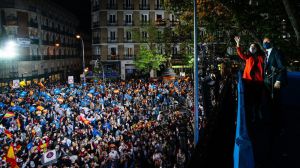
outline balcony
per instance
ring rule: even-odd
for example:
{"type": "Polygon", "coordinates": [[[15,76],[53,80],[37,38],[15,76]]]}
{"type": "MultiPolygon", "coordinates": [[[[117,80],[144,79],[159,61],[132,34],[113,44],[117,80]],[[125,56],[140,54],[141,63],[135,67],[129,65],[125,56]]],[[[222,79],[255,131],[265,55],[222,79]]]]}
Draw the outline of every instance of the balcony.
{"type": "Polygon", "coordinates": [[[41,56],[39,55],[32,55],[31,57],[32,58],[30,59],[34,61],[41,60],[41,56]]]}
{"type": "Polygon", "coordinates": [[[107,24],[107,26],[117,26],[117,22],[115,21],[109,21],[108,19],[107,24]]]}
{"type": "Polygon", "coordinates": [[[183,59],[184,57],[183,58],[182,54],[177,53],[173,53],[172,55],[172,59],[178,59],[176,60],[180,59],[183,59]]]}
{"type": "Polygon", "coordinates": [[[120,60],[119,57],[119,55],[107,55],[107,60],[120,60]]]}
{"type": "Polygon", "coordinates": [[[33,6],[30,5],[28,8],[28,10],[32,12],[36,12],[37,10],[37,8],[33,6]]]}
{"type": "Polygon", "coordinates": [[[175,26],[179,25],[179,21],[171,20],[170,23],[171,26],[175,26]]]}
{"type": "Polygon", "coordinates": [[[156,4],[155,6],[155,10],[164,10],[164,5],[160,4],[156,4]]]}
{"type": "Polygon", "coordinates": [[[31,40],[31,44],[35,44],[38,45],[39,43],[39,39],[29,39],[31,40]]]}
{"type": "Polygon", "coordinates": [[[158,26],[165,26],[166,24],[165,20],[163,19],[159,19],[155,21],[155,25],[158,26]]]}
{"type": "Polygon", "coordinates": [[[17,26],[18,24],[17,17],[13,16],[10,16],[6,18],[5,21],[5,25],[10,26],[17,26]]]}
{"type": "Polygon", "coordinates": [[[42,45],[49,45],[49,41],[47,40],[42,40],[42,45]]]}
{"type": "Polygon", "coordinates": [[[117,10],[117,4],[107,4],[107,9],[110,10],[117,10]]]}
{"type": "Polygon", "coordinates": [[[98,37],[96,37],[92,39],[93,44],[100,44],[100,38],[98,37]]]}
{"type": "Polygon", "coordinates": [[[123,10],[133,10],[133,4],[123,4],[123,10]]]}
{"type": "Polygon", "coordinates": [[[100,10],[100,6],[98,5],[96,5],[92,7],[92,11],[96,11],[100,10]]]}
{"type": "Polygon", "coordinates": [[[124,60],[134,60],[135,56],[132,54],[125,54],[124,56],[124,60]]]}
{"type": "Polygon", "coordinates": [[[109,38],[107,42],[110,43],[116,43],[117,42],[117,38],[113,39],[111,39],[109,38]]]}
{"type": "Polygon", "coordinates": [[[100,27],[100,23],[98,22],[93,22],[92,25],[93,28],[97,28],[100,27]]]}
{"type": "Polygon", "coordinates": [[[38,24],[37,21],[32,20],[34,19],[29,19],[31,20],[28,22],[28,27],[31,27],[38,28],[38,24]]]}
{"type": "Polygon", "coordinates": [[[125,37],[124,38],[123,42],[126,43],[132,43],[133,41],[133,40],[125,37]]]}
{"type": "Polygon", "coordinates": [[[142,10],[150,10],[150,4],[139,4],[139,9],[142,10]]]}
{"type": "Polygon", "coordinates": [[[49,28],[47,25],[41,25],[41,29],[43,30],[47,30],[48,32],[49,28]]]}
{"type": "Polygon", "coordinates": [[[124,21],[124,26],[132,26],[133,25],[133,21],[129,22],[130,21],[124,21]]]}
{"type": "Polygon", "coordinates": [[[140,24],[141,26],[145,26],[150,25],[150,20],[140,20],[140,24]]]}
{"type": "Polygon", "coordinates": [[[99,55],[92,55],[92,60],[97,60],[101,58],[101,56],[99,55]]]}

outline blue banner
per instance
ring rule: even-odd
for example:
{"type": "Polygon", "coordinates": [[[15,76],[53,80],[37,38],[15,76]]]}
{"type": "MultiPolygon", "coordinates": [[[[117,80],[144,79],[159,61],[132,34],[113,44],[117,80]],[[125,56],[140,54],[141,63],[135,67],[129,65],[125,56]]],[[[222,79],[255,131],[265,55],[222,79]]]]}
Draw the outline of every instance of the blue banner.
{"type": "Polygon", "coordinates": [[[236,133],[234,151],[234,168],[254,168],[254,160],[252,148],[252,144],[249,138],[246,123],[246,119],[244,103],[244,90],[242,80],[241,73],[238,74],[239,79],[238,86],[238,101],[237,118],[236,133]]]}

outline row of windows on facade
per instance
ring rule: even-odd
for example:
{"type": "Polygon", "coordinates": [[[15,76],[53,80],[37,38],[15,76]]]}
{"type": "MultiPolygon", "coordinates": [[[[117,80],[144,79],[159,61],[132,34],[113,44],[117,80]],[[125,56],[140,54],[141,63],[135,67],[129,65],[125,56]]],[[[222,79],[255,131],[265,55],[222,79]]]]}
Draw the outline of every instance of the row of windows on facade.
{"type": "MultiPolygon", "coordinates": [[[[123,1],[123,5],[125,9],[129,9],[127,8],[133,9],[133,0],[107,0],[106,3],[107,3],[107,7],[113,8],[117,8],[117,4],[122,3],[121,1],[123,1]]],[[[139,0],[139,4],[141,7],[145,7],[143,9],[147,7],[148,9],[149,7],[149,0],[139,0]]],[[[158,7],[162,9],[163,8],[164,0],[155,0],[155,5],[157,9],[158,7]]],[[[92,6],[94,7],[98,7],[100,4],[100,0],[92,0],[92,6]]]]}
{"type": "Polygon", "coordinates": [[[49,48],[51,47],[43,48],[35,48],[31,47],[30,50],[30,55],[50,55],[48,56],[55,55],[67,55],[65,56],[74,55],[78,55],[78,53],[77,49],[70,49],[58,48],[60,49],[54,48],[49,48]]]}
{"type": "MultiPolygon", "coordinates": [[[[109,31],[108,38],[108,40],[112,41],[116,41],[117,38],[116,33],[117,35],[117,31],[109,31]]],[[[93,41],[94,45],[95,43],[99,43],[100,41],[100,32],[93,32],[93,41]]],[[[125,35],[124,40],[132,40],[132,33],[131,31],[127,31],[126,33],[126,37],[125,35]]],[[[144,39],[148,38],[148,32],[143,31],[141,34],[141,38],[144,39]]]]}
{"type": "MultiPolygon", "coordinates": [[[[71,23],[65,22],[59,22],[55,20],[50,19],[47,17],[45,17],[41,16],[40,21],[41,19],[41,23],[42,29],[51,29],[63,32],[74,33],[75,33],[75,29],[72,29],[76,26],[71,23]]],[[[18,25],[18,21],[17,12],[16,10],[7,10],[5,13],[4,22],[7,25],[18,25]]],[[[28,22],[28,26],[38,28],[39,23],[38,21],[38,17],[36,13],[29,12],[28,22]]]]}
{"type": "MultiPolygon", "coordinates": [[[[124,55],[127,56],[134,56],[134,47],[125,47],[124,51],[124,55]]],[[[115,47],[108,46],[109,51],[109,55],[118,55],[118,49],[119,48],[115,47]]],[[[180,50],[179,49],[179,45],[176,45],[172,47],[171,54],[174,55],[178,54],[180,50]]],[[[94,55],[101,55],[101,52],[100,47],[95,47],[94,50],[94,55]]],[[[157,46],[157,52],[160,54],[164,54],[164,50],[162,46],[157,46]]]]}
{"type": "MultiPolygon", "coordinates": [[[[116,24],[117,22],[117,15],[114,11],[113,13],[109,13],[107,16],[108,23],[111,24],[116,24]]],[[[133,23],[133,15],[132,13],[128,13],[124,15],[123,19],[124,23],[133,23]]],[[[140,16],[140,20],[143,24],[144,23],[150,22],[149,13],[141,13],[140,16]]],[[[164,16],[163,12],[159,12],[155,13],[155,21],[159,22],[160,21],[164,21],[164,16]]],[[[95,13],[94,15],[93,13],[92,20],[94,25],[97,24],[99,24],[101,19],[100,18],[99,14],[95,13]]],[[[169,14],[169,18],[166,18],[172,22],[177,22],[179,21],[173,14],[169,14]]]]}

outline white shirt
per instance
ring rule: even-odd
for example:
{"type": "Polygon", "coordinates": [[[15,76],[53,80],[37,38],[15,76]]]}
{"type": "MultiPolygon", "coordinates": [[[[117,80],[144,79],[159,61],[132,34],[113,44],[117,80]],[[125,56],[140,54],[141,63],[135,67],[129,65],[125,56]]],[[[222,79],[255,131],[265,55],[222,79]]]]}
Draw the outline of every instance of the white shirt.
{"type": "Polygon", "coordinates": [[[268,48],[270,49],[266,49],[267,53],[266,57],[267,55],[267,57],[266,61],[267,59],[267,63],[271,52],[273,48],[268,48]]]}

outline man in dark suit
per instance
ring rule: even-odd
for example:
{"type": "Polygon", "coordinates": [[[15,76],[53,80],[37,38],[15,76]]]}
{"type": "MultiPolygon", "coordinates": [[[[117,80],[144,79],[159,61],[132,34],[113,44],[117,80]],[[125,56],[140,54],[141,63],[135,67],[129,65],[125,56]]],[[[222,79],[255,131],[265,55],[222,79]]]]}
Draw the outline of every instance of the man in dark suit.
{"type": "Polygon", "coordinates": [[[281,91],[284,86],[287,85],[287,72],[285,64],[284,58],[280,51],[273,46],[270,39],[266,37],[263,41],[263,46],[266,52],[266,58],[264,64],[264,78],[265,88],[264,97],[266,108],[263,110],[266,115],[265,119],[266,123],[267,130],[270,129],[270,136],[267,136],[271,142],[270,151],[271,153],[274,149],[272,141],[282,134],[284,129],[284,121],[282,113],[281,102],[281,91]]]}
{"type": "Polygon", "coordinates": [[[284,59],[281,53],[277,49],[272,46],[270,39],[266,37],[263,41],[263,47],[264,47],[266,51],[265,68],[264,66],[265,75],[264,80],[266,85],[270,91],[274,98],[274,93],[280,90],[283,86],[287,84],[287,76],[285,64],[284,59]]]}

